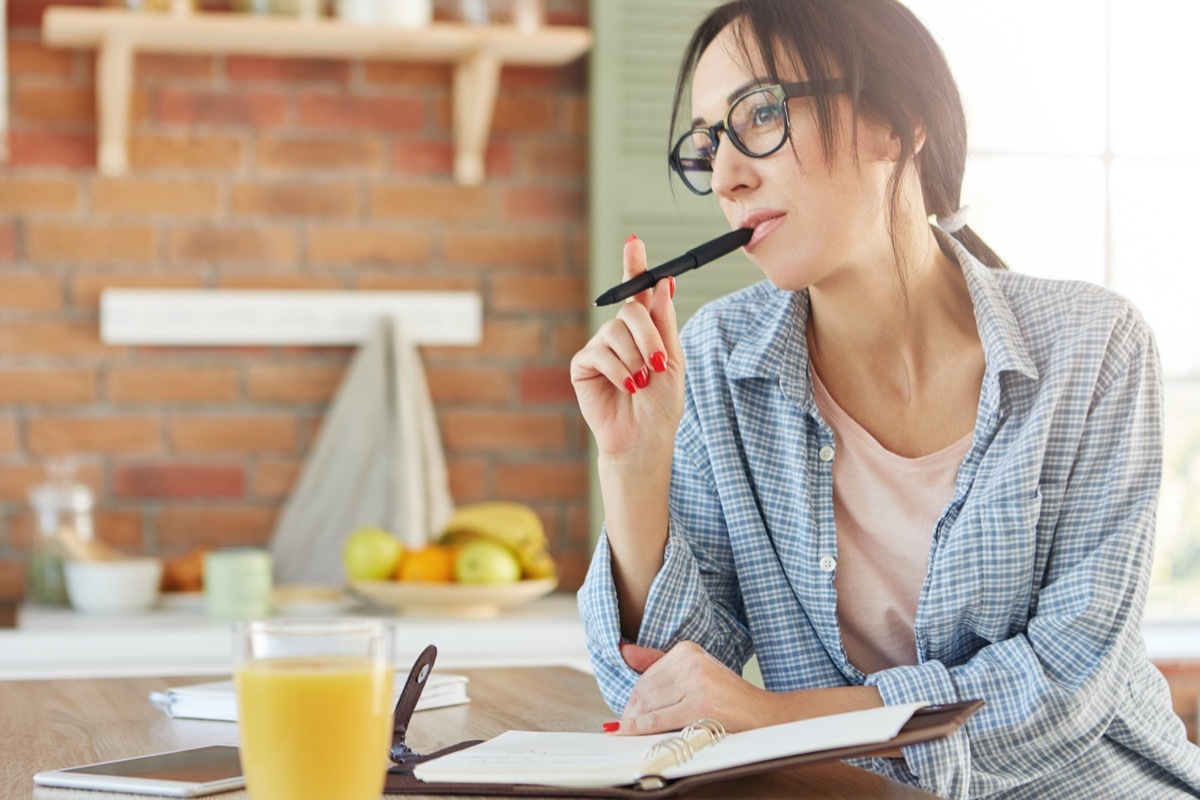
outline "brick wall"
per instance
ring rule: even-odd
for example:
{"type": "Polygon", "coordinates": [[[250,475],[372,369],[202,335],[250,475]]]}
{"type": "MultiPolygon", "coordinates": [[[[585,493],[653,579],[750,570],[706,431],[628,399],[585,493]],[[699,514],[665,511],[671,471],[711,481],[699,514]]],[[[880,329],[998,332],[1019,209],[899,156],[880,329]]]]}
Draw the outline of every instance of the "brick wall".
{"type": "MultiPolygon", "coordinates": [[[[484,297],[484,340],[478,347],[423,349],[457,502],[502,498],[529,502],[544,516],[567,588],[579,585],[587,558],[586,432],[573,401],[567,373],[569,357],[585,340],[587,106],[585,61],[554,69],[505,69],[488,152],[486,186],[462,188],[451,180],[450,69],[441,65],[199,56],[143,56],[137,60],[129,176],[113,180],[96,175],[93,54],[44,48],[38,28],[46,0],[9,0],[10,162],[0,166],[0,596],[19,596],[32,527],[24,497],[46,458],[69,453],[79,457],[82,479],[98,493],[98,537],[127,550],[172,554],[200,545],[265,544],[351,354],[349,348],[211,348],[107,347],[98,340],[98,297],[104,287],[473,290],[484,297]]],[[[551,23],[586,24],[586,0],[548,2],[551,23]]]]}

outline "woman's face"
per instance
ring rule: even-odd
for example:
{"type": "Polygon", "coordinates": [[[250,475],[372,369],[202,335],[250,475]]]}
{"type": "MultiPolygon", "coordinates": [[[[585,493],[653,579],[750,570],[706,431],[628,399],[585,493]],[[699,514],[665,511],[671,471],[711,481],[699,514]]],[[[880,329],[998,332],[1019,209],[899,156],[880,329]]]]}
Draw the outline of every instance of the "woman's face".
{"type": "MultiPolygon", "coordinates": [[[[776,287],[791,291],[850,278],[856,270],[893,258],[886,217],[887,182],[895,165],[891,155],[899,149],[887,130],[859,119],[856,162],[849,96],[841,94],[834,96],[838,124],[833,162],[826,164],[810,98],[789,99],[790,143],[769,156],[754,159],[738,151],[723,133],[713,163],[713,192],[732,227],[755,227],[755,235],[744,249],[776,287]]],[[[707,126],[723,118],[734,98],[756,85],[774,84],[756,57],[751,64],[743,64],[736,23],[724,29],[700,57],[692,81],[692,117],[707,126]]],[[[782,81],[804,80],[806,75],[784,75],[782,81]]]]}

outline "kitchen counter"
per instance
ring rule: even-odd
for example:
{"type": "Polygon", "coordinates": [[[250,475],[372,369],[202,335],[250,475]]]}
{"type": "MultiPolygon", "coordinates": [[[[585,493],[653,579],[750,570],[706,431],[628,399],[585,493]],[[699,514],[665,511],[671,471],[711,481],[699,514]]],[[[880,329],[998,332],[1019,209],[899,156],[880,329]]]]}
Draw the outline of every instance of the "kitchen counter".
{"type": "MultiPolygon", "coordinates": [[[[81,615],[67,609],[23,607],[18,611],[16,628],[0,630],[0,680],[46,678],[229,674],[232,663],[232,640],[229,623],[208,619],[199,605],[193,607],[161,608],[135,615],[103,617],[81,615]]],[[[542,666],[564,665],[589,670],[585,641],[573,593],[555,593],[530,603],[503,611],[498,617],[484,620],[429,616],[387,616],[397,627],[396,663],[411,662],[427,644],[435,644],[439,649],[438,667],[455,669],[481,667],[542,666]]],[[[362,608],[350,608],[343,613],[359,616],[380,616],[362,608]]]]}

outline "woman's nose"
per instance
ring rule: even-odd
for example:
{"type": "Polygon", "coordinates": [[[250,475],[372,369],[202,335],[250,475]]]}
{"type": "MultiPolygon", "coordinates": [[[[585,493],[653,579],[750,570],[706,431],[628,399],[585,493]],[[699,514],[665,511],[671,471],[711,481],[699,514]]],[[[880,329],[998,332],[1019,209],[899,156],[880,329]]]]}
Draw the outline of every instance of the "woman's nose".
{"type": "Polygon", "coordinates": [[[727,140],[722,142],[713,158],[712,167],[712,189],[715,196],[728,198],[741,193],[757,185],[758,179],[757,160],[745,155],[727,140]]]}

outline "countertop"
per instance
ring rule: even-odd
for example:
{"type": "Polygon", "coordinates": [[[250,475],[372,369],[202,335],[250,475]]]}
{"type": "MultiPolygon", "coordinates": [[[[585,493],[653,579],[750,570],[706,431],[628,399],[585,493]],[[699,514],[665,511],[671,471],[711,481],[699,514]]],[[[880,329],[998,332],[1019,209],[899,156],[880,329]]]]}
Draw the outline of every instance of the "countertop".
{"type": "MultiPolygon", "coordinates": [[[[202,607],[157,608],[140,614],[121,616],[84,616],[70,610],[28,606],[18,609],[16,628],[0,630],[0,680],[76,677],[116,677],[173,674],[229,674],[232,663],[231,624],[207,618],[202,607]]],[[[438,667],[451,668],[564,665],[589,670],[584,636],[573,593],[555,593],[522,606],[507,609],[494,618],[484,620],[431,616],[382,616],[397,627],[396,663],[411,662],[427,644],[435,644],[439,649],[438,667]]],[[[383,615],[360,607],[342,612],[350,615],[379,617],[383,615]]]]}

